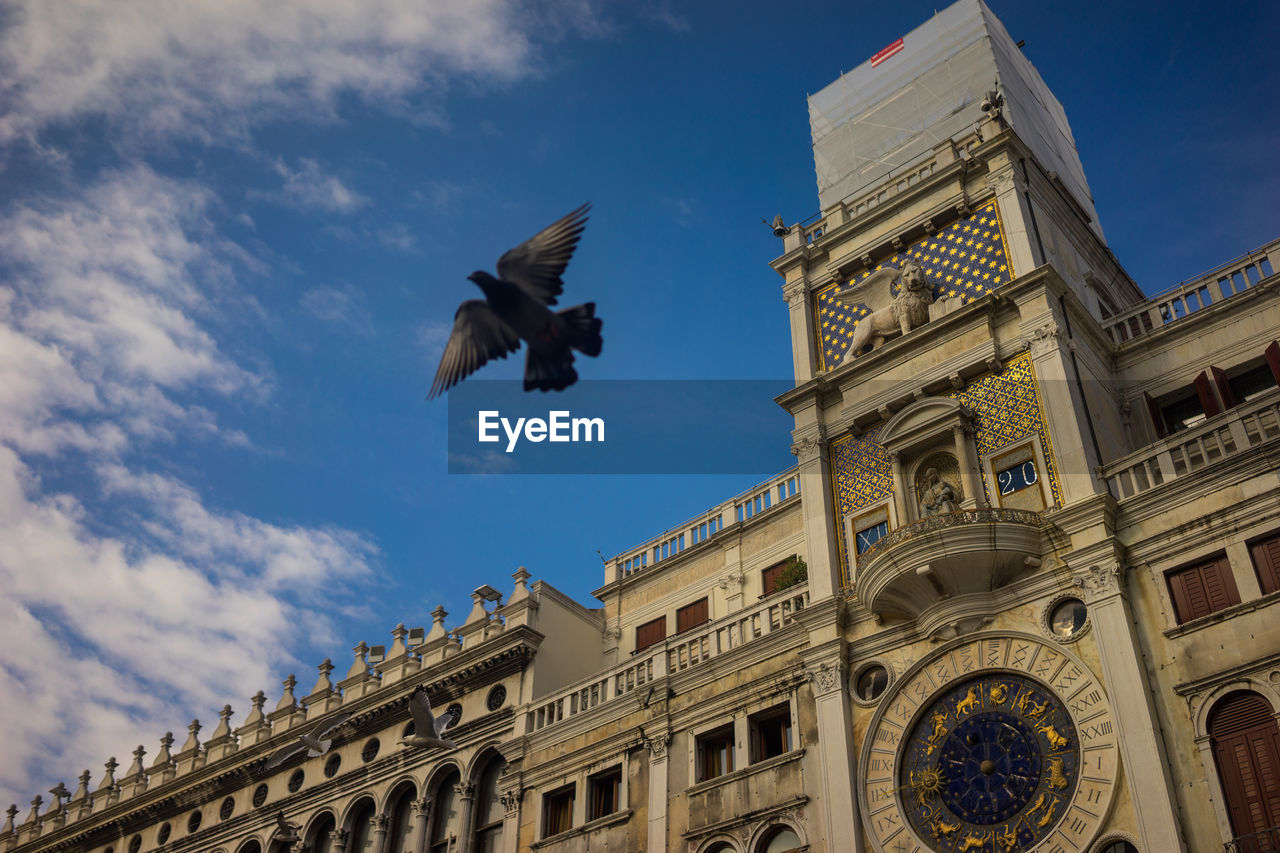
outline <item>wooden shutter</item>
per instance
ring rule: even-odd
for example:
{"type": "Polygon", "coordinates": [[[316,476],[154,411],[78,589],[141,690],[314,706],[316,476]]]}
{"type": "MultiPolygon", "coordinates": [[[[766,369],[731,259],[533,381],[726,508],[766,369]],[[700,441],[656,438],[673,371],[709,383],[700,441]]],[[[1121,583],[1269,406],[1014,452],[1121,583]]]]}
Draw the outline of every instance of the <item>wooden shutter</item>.
{"type": "Polygon", "coordinates": [[[708,600],[704,598],[681,608],[677,611],[677,633],[681,633],[709,621],[708,610],[708,600]]]}
{"type": "Polygon", "coordinates": [[[1264,355],[1276,382],[1280,385],[1280,342],[1272,341],[1264,351],[1264,355]]]}
{"type": "Polygon", "coordinates": [[[1263,594],[1280,591],[1280,533],[1267,539],[1255,543],[1250,546],[1254,565],[1258,575],[1263,594]]]}
{"type": "Polygon", "coordinates": [[[1218,393],[1226,409],[1234,408],[1238,403],[1230,384],[1229,380],[1225,372],[1217,367],[1211,366],[1211,370],[1218,393]]]}
{"type": "Polygon", "coordinates": [[[1206,563],[1171,572],[1167,575],[1177,617],[1180,624],[1223,609],[1241,601],[1226,556],[1221,556],[1206,563]]]}
{"type": "Polygon", "coordinates": [[[1147,406],[1156,434],[1158,438],[1164,438],[1169,433],[1160,407],[1157,403],[1147,392],[1143,392],[1143,396],[1147,406]]]}
{"type": "Polygon", "coordinates": [[[1220,413],[1220,407],[1213,393],[1210,380],[1206,371],[1202,371],[1195,379],[1193,383],[1202,409],[1207,418],[1211,418],[1220,413]]]}
{"type": "Polygon", "coordinates": [[[665,616],[663,616],[637,627],[636,632],[636,651],[638,652],[665,639],[665,616]]]}
{"type": "Polygon", "coordinates": [[[1224,791],[1233,832],[1238,837],[1280,825],[1280,735],[1271,706],[1263,697],[1250,691],[1239,691],[1224,697],[1213,710],[1208,725],[1219,777],[1224,791]]]}
{"type": "Polygon", "coordinates": [[[787,567],[788,561],[783,561],[763,570],[762,579],[763,595],[769,595],[776,591],[776,584],[778,579],[787,567]]]}

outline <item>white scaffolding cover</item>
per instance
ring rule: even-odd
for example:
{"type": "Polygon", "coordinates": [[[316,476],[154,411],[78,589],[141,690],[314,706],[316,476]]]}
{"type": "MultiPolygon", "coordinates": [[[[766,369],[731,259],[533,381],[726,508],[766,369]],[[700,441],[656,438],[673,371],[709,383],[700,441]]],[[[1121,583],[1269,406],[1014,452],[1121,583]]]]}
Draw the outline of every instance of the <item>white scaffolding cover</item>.
{"type": "Polygon", "coordinates": [[[1101,237],[1091,196],[1064,110],[999,21],[981,0],[960,0],[903,37],[901,47],[874,65],[870,59],[808,99],[820,204],[823,209],[885,179],[889,173],[926,158],[937,144],[970,131],[984,117],[979,105],[987,92],[996,89],[1004,94],[1004,117],[1046,170],[1057,172],[1064,185],[1092,220],[1093,227],[1101,237]]]}

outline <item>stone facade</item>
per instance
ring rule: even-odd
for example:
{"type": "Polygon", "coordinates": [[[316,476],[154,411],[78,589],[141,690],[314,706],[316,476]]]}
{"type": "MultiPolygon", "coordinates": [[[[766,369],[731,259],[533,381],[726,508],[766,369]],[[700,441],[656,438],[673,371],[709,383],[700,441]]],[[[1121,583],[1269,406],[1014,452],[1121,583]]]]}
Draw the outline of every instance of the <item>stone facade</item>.
{"type": "Polygon", "coordinates": [[[1263,850],[1280,840],[1280,791],[1264,778],[1280,744],[1280,469],[1280,240],[1155,299],[1146,298],[1118,264],[1082,206],[995,111],[974,108],[975,128],[938,146],[910,172],[782,231],[783,254],[771,265],[783,277],[796,386],[778,400],[794,417],[794,468],[607,562],[596,608],[584,607],[519,569],[508,597],[482,586],[464,623],[450,630],[439,607],[429,629],[395,628],[389,648],[358,644],[346,672],[325,660],[312,687],[290,674],[274,706],[259,692],[239,727],[228,704],[205,740],[197,720],[180,743],[167,733],[150,764],[141,745],[127,765],[110,758],[98,782],[90,772],[10,815],[0,834],[2,851],[310,853],[540,851],[1091,851],[1263,850]],[[841,357],[866,310],[832,299],[873,270],[917,262],[936,288],[928,322],[844,361],[841,357]],[[437,710],[456,708],[455,751],[403,747],[412,690],[421,684],[437,710]],[[271,754],[337,714],[348,714],[327,753],[267,768],[271,754]]]}

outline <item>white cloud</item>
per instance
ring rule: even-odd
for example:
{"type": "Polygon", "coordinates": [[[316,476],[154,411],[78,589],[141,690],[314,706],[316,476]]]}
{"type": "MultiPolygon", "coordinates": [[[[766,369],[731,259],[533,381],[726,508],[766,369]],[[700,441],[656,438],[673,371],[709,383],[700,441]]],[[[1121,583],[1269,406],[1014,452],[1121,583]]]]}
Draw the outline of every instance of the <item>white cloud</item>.
{"type": "Polygon", "coordinates": [[[214,139],[240,135],[256,119],[286,111],[331,116],[339,95],[348,93],[410,113],[430,113],[432,108],[408,103],[417,94],[439,91],[452,76],[505,80],[530,71],[536,51],[525,28],[536,25],[547,38],[571,29],[590,33],[601,29],[589,5],[553,3],[536,9],[515,0],[363,0],[277,0],[187,0],[180,2],[73,0],[16,0],[5,17],[9,23],[0,40],[0,65],[5,71],[0,93],[8,108],[0,123],[0,143],[22,137],[33,138],[46,126],[88,115],[102,115],[144,135],[214,139]]]}
{"type": "Polygon", "coordinates": [[[318,287],[304,293],[300,300],[301,307],[310,314],[329,324],[347,326],[361,334],[369,335],[373,333],[373,317],[365,306],[359,293],[350,289],[340,289],[333,287],[318,287]]]}
{"type": "Polygon", "coordinates": [[[298,170],[291,169],[282,161],[277,162],[275,169],[283,179],[283,186],[278,193],[261,195],[276,199],[285,204],[304,210],[317,210],[336,213],[349,213],[363,206],[368,202],[367,198],[348,187],[336,177],[325,172],[323,167],[314,159],[301,158],[298,170]]]}
{"type": "Polygon", "coordinates": [[[352,531],[274,523],[210,506],[194,487],[170,475],[140,467],[138,450],[160,441],[212,437],[243,445],[246,435],[220,425],[204,401],[218,397],[261,398],[270,386],[262,375],[239,365],[214,338],[226,304],[237,305],[235,278],[245,254],[216,236],[206,212],[213,201],[204,189],[139,168],[109,174],[83,188],[79,198],[18,203],[0,223],[0,434],[0,543],[0,720],[7,760],[0,768],[0,800],[22,802],[60,780],[70,783],[86,764],[101,778],[101,762],[112,753],[123,761],[139,739],[153,752],[160,733],[186,725],[179,708],[212,722],[218,707],[232,701],[242,720],[248,695],[278,683],[282,669],[297,666],[291,652],[305,642],[331,641],[326,613],[346,586],[368,575],[377,548],[352,531]],[[44,470],[75,470],[73,481],[54,487],[44,470]]]}
{"type": "MultiPolygon", "coordinates": [[[[453,79],[496,83],[538,72],[538,45],[573,32],[606,34],[588,0],[277,0],[186,0],[177,3],[148,0],[9,0],[0,29],[0,152],[26,143],[60,174],[82,176],[63,198],[10,198],[0,217],[0,543],[0,724],[7,760],[0,764],[0,802],[22,802],[89,766],[95,785],[110,754],[127,766],[129,751],[141,740],[153,755],[159,735],[198,714],[207,725],[228,700],[244,718],[246,698],[298,665],[293,652],[305,642],[329,642],[330,615],[347,607],[342,591],[371,573],[377,548],[358,532],[267,521],[214,504],[187,481],[142,463],[169,442],[213,439],[244,446],[248,436],[217,421],[214,401],[263,402],[272,391],[268,366],[247,367],[223,332],[231,311],[254,316],[260,311],[237,277],[263,269],[264,247],[251,254],[218,233],[212,214],[219,202],[204,186],[136,166],[98,174],[50,130],[93,128],[93,142],[135,152],[130,143],[246,143],[255,124],[297,119],[332,120],[347,95],[421,123],[441,123],[440,95],[453,79]]],[[[278,164],[280,201],[301,208],[348,214],[369,202],[318,161],[250,152],[278,164]]],[[[304,308],[335,321],[362,307],[345,291],[321,288],[304,298],[304,308]]],[[[368,237],[409,252],[417,245],[410,231],[391,225],[368,237]]],[[[424,328],[422,344],[438,356],[449,327],[424,328]]]]}

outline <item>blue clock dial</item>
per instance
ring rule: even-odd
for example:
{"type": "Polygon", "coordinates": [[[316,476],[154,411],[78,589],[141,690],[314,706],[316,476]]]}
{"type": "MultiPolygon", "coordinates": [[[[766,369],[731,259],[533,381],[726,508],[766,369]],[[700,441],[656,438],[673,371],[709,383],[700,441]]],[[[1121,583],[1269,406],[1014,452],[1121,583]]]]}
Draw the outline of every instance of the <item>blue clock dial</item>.
{"type": "Polygon", "coordinates": [[[1050,834],[1072,798],[1080,763],[1075,728],[1063,703],[1039,682],[1004,672],[966,681],[940,694],[920,712],[905,742],[898,770],[903,809],[917,834],[940,850],[987,851],[1005,853],[1029,849],[1050,834]]]}

